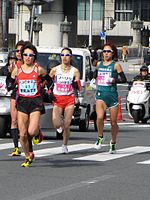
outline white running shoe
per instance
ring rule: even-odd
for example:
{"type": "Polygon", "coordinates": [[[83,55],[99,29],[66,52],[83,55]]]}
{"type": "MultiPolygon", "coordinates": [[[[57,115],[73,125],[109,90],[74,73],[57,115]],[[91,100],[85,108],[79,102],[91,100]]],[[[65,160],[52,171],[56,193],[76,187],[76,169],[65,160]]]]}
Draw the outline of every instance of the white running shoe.
{"type": "Polygon", "coordinates": [[[62,127],[61,127],[57,129],[56,129],[58,133],[62,133],[63,131],[62,127]]]}
{"type": "Polygon", "coordinates": [[[102,145],[104,142],[105,138],[104,137],[102,138],[103,137],[98,137],[94,147],[95,149],[100,150],[102,146],[102,145]]]}
{"type": "Polygon", "coordinates": [[[64,154],[68,154],[69,153],[68,150],[67,145],[64,145],[63,143],[62,148],[62,153],[64,154]]]}

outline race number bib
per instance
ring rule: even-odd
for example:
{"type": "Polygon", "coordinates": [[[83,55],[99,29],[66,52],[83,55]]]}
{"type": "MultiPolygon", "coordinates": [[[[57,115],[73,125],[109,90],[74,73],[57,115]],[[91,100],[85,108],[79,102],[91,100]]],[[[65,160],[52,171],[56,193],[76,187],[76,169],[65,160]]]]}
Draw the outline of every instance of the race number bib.
{"type": "Polygon", "coordinates": [[[19,83],[19,87],[20,85],[19,90],[19,94],[23,95],[24,96],[34,96],[37,92],[37,81],[35,80],[20,80],[19,83]]]}
{"type": "Polygon", "coordinates": [[[113,84],[109,81],[111,76],[111,72],[101,72],[98,74],[97,81],[97,85],[104,86],[109,86],[113,84]]]}

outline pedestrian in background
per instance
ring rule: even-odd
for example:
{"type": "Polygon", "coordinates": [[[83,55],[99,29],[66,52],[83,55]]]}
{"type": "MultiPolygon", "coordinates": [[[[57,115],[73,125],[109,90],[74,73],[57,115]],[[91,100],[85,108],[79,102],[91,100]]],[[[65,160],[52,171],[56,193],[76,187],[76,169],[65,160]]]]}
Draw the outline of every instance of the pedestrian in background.
{"type": "Polygon", "coordinates": [[[63,138],[62,153],[68,153],[68,147],[67,147],[69,139],[70,133],[70,125],[74,111],[75,99],[74,88],[80,90],[80,75],[79,70],[71,65],[72,51],[71,49],[66,47],[62,49],[60,56],[61,56],[61,64],[57,66],[52,68],[50,72],[50,76],[53,78],[54,82],[53,95],[54,93],[55,100],[53,104],[53,122],[54,126],[57,130],[59,129],[63,130],[63,138]],[[62,124],[62,114],[64,118],[62,124]]]}
{"type": "Polygon", "coordinates": [[[124,73],[121,66],[116,60],[116,58],[118,58],[117,52],[117,48],[112,44],[107,43],[102,47],[103,60],[102,62],[98,62],[96,71],[94,73],[94,77],[96,80],[96,107],[97,119],[98,137],[95,146],[96,149],[100,149],[104,141],[103,129],[104,127],[104,116],[106,112],[106,109],[108,109],[110,114],[111,132],[112,139],[111,139],[110,143],[109,152],[111,153],[115,153],[116,151],[116,144],[117,136],[119,128],[117,123],[118,113],[118,99],[117,84],[120,83],[124,83],[127,81],[124,73]]]}
{"type": "Polygon", "coordinates": [[[127,46],[123,46],[121,52],[122,50],[122,60],[123,62],[127,62],[128,49],[127,46]]]}

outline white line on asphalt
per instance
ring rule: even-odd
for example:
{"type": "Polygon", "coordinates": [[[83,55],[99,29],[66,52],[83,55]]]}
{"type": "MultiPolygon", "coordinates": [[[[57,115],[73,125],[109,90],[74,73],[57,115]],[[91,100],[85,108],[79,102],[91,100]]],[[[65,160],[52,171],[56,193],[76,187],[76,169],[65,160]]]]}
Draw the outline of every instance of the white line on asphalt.
{"type": "MultiPolygon", "coordinates": [[[[3,143],[5,144],[0,144],[0,150],[11,149],[9,148],[14,148],[14,144],[12,143],[3,143]]],[[[41,141],[43,142],[37,145],[41,145],[44,144],[55,143],[50,141],[50,142],[45,141],[41,141]]],[[[19,142],[19,148],[21,146],[19,142]]]]}
{"type": "Polygon", "coordinates": [[[108,152],[103,152],[88,156],[81,157],[75,158],[73,159],[76,160],[81,160],[96,161],[107,161],[117,159],[123,157],[130,156],[136,154],[150,151],[150,147],[140,146],[134,146],[136,147],[131,147],[117,150],[117,153],[115,154],[111,154],[108,152]]]}
{"type": "Polygon", "coordinates": [[[144,160],[146,161],[137,162],[137,164],[150,164],[150,160],[144,160]]]}
{"type": "MultiPolygon", "coordinates": [[[[62,148],[60,147],[57,147],[53,148],[47,148],[39,150],[34,151],[35,155],[35,157],[41,157],[54,155],[61,154],[62,152],[62,148]]],[[[82,144],[68,145],[68,148],[69,152],[81,151],[84,150],[94,148],[94,144],[83,144],[85,143],[82,144]]],[[[107,146],[105,143],[103,146],[107,146]]]]}

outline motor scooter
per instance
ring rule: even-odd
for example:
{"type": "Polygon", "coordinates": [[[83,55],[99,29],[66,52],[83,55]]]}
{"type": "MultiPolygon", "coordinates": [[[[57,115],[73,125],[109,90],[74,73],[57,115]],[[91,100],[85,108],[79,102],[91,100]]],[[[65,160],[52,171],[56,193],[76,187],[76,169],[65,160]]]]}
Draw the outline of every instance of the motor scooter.
{"type": "Polygon", "coordinates": [[[127,97],[127,110],[130,117],[133,118],[133,119],[135,123],[139,123],[140,121],[143,123],[147,123],[147,120],[150,119],[150,82],[148,81],[134,81],[131,85],[131,82],[129,86],[129,91],[127,97]]]}
{"type": "Polygon", "coordinates": [[[10,113],[10,100],[11,92],[8,92],[6,86],[6,76],[0,76],[0,137],[5,137],[7,133],[10,133],[11,118],[10,113]]]}

